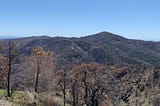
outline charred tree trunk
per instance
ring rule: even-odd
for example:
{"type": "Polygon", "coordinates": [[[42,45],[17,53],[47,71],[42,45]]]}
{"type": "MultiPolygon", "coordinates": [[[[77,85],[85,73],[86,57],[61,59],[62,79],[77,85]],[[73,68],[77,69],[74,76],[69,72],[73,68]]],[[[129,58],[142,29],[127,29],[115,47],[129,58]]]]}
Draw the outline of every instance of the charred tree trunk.
{"type": "MultiPolygon", "coordinates": [[[[10,86],[10,81],[11,69],[11,57],[9,57],[9,63],[8,74],[7,83],[8,81],[7,90],[7,96],[10,97],[11,97],[10,86]]],[[[9,52],[9,54],[10,54],[10,53],[9,52]]]]}
{"type": "Polygon", "coordinates": [[[84,78],[83,82],[85,87],[85,94],[84,99],[86,106],[90,106],[88,102],[88,87],[86,79],[87,81],[87,72],[84,72],[84,78]]]}
{"type": "Polygon", "coordinates": [[[38,87],[39,79],[40,67],[40,63],[38,61],[37,66],[36,75],[35,79],[34,92],[35,90],[34,101],[34,105],[36,106],[37,104],[37,99],[38,87]]]}
{"type": "Polygon", "coordinates": [[[63,83],[64,81],[63,93],[64,102],[64,106],[66,106],[66,73],[65,71],[64,76],[63,83]]]}
{"type": "Polygon", "coordinates": [[[73,102],[73,106],[77,106],[78,104],[78,96],[76,92],[76,88],[77,80],[72,80],[73,85],[72,86],[72,94],[73,102]]]}
{"type": "Polygon", "coordinates": [[[10,97],[11,97],[11,95],[10,88],[11,90],[10,86],[11,84],[10,83],[11,71],[12,67],[11,69],[12,61],[12,52],[11,54],[12,50],[11,43],[9,41],[8,46],[8,60],[9,58],[8,63],[8,70],[7,83],[7,96],[10,97]]]}
{"type": "Polygon", "coordinates": [[[41,64],[37,63],[37,69],[36,73],[35,84],[34,89],[36,94],[38,92],[38,88],[39,78],[40,66],[40,65],[41,64]]]}

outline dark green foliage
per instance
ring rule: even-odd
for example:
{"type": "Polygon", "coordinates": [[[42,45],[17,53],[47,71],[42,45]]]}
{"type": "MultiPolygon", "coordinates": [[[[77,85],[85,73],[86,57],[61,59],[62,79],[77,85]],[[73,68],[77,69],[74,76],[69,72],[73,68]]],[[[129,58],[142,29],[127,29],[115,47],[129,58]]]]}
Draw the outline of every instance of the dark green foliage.
{"type": "MultiPolygon", "coordinates": [[[[137,40],[130,40],[114,34],[106,32],[103,32],[90,36],[79,38],[75,38],[55,37],[49,37],[45,36],[37,37],[33,37],[25,38],[15,39],[15,41],[21,55],[30,54],[31,48],[39,46],[43,47],[48,50],[54,51],[56,65],[59,67],[66,64],[84,63],[95,62],[106,65],[112,65],[121,63],[126,64],[133,64],[140,65],[144,64],[150,66],[160,66],[160,59],[159,55],[160,49],[160,43],[158,42],[143,41],[137,40]]],[[[5,42],[7,42],[7,40],[3,40],[4,45],[5,47],[5,42]]]]}

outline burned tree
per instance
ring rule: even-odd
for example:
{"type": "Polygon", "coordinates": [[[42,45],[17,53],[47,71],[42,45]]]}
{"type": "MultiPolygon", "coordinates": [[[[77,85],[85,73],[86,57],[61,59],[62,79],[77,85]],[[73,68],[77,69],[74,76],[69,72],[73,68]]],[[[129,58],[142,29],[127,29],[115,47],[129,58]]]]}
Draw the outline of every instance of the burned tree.
{"type": "Polygon", "coordinates": [[[66,97],[66,91],[68,87],[69,82],[69,78],[68,73],[70,69],[69,66],[64,66],[64,68],[63,66],[61,70],[58,74],[58,77],[57,78],[58,84],[61,90],[62,90],[64,103],[62,104],[65,106],[66,106],[66,100],[67,102],[66,97]]]}
{"type": "Polygon", "coordinates": [[[34,78],[34,82],[33,86],[35,94],[35,106],[36,104],[36,94],[41,91],[45,89],[46,88],[47,90],[47,85],[49,84],[49,80],[50,81],[54,71],[53,56],[52,52],[50,51],[46,51],[41,47],[36,47],[38,48],[34,48],[32,51],[30,58],[31,66],[34,72],[32,73],[34,73],[33,76],[35,74],[34,78]]]}
{"type": "Polygon", "coordinates": [[[10,97],[11,97],[12,93],[11,90],[13,91],[13,89],[11,89],[11,79],[11,75],[13,71],[13,67],[12,66],[16,63],[18,55],[18,52],[16,47],[13,42],[14,41],[8,41],[8,42],[4,48],[1,44],[0,48],[2,49],[3,47],[3,53],[1,55],[1,62],[2,60],[1,65],[2,70],[6,72],[7,74],[6,73],[7,85],[7,96],[10,97]]]}
{"type": "Polygon", "coordinates": [[[99,103],[102,98],[105,94],[106,86],[105,88],[106,84],[106,68],[103,66],[97,63],[92,63],[88,64],[83,64],[79,66],[77,66],[73,69],[76,71],[74,71],[77,77],[77,80],[81,81],[83,92],[82,92],[84,96],[83,97],[84,101],[87,106],[99,106],[99,103]]]}

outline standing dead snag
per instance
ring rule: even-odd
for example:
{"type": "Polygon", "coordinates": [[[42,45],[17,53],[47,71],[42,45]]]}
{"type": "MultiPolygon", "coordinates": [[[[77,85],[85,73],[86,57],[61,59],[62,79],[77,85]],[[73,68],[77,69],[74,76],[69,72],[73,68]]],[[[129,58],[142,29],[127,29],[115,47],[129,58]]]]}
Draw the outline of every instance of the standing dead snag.
{"type": "Polygon", "coordinates": [[[69,83],[72,83],[71,87],[71,91],[73,92],[71,92],[73,100],[73,106],[76,106],[76,103],[78,106],[78,101],[77,97],[79,97],[75,94],[77,94],[76,91],[77,80],[75,79],[71,79],[71,82],[69,83]]]}
{"type": "Polygon", "coordinates": [[[8,83],[7,87],[7,91],[8,97],[12,97],[11,96],[13,92],[13,89],[11,87],[11,79],[10,81],[11,77],[11,73],[13,70],[12,65],[16,63],[18,59],[18,51],[14,43],[12,42],[14,41],[9,41],[8,44],[8,49],[7,47],[8,54],[7,52],[8,66],[8,74],[7,83],[8,81],[7,85],[8,83]]]}
{"type": "MultiPolygon", "coordinates": [[[[46,87],[44,86],[45,84],[46,82],[47,84],[47,79],[48,81],[51,74],[53,71],[54,67],[52,57],[53,59],[53,56],[51,52],[49,51],[44,51],[42,47],[36,47],[38,48],[34,48],[32,51],[31,57],[32,61],[33,64],[32,64],[35,70],[35,75],[34,86],[34,90],[36,94],[39,92],[39,87],[41,86],[46,87]]],[[[36,95],[35,97],[35,106],[36,104],[36,95]]]]}
{"type": "Polygon", "coordinates": [[[8,97],[11,97],[10,87],[10,83],[11,71],[12,67],[11,69],[12,61],[12,54],[13,46],[11,42],[9,42],[8,45],[8,79],[7,77],[8,84],[7,91],[8,97]]]}
{"type": "Polygon", "coordinates": [[[69,66],[64,66],[59,74],[58,80],[58,84],[60,87],[63,93],[63,97],[64,103],[63,102],[64,106],[66,106],[66,92],[68,85],[69,80],[68,73],[70,69],[69,70],[69,66]]]}
{"type": "MultiPolygon", "coordinates": [[[[8,41],[7,48],[4,48],[4,52],[6,52],[2,55],[0,56],[4,58],[3,59],[1,58],[2,59],[4,64],[3,64],[5,68],[5,69],[7,72],[7,96],[10,97],[11,97],[12,94],[11,89],[11,79],[10,81],[11,77],[11,73],[13,70],[12,65],[16,63],[17,51],[15,47],[15,46],[12,41],[8,41]]],[[[1,48],[2,48],[2,44],[0,47],[1,48]]]]}
{"type": "Polygon", "coordinates": [[[71,73],[70,78],[70,82],[69,86],[70,92],[72,96],[73,104],[72,102],[73,106],[79,106],[80,104],[79,103],[80,95],[81,91],[80,93],[81,87],[81,82],[76,78],[78,78],[77,74],[74,73],[75,70],[73,68],[73,71],[72,69],[73,73],[71,73]]]}
{"type": "Polygon", "coordinates": [[[83,64],[79,66],[76,66],[74,69],[74,71],[77,77],[77,79],[81,81],[81,85],[83,90],[82,94],[83,92],[84,101],[87,106],[99,106],[99,102],[104,95],[105,91],[105,87],[106,83],[105,79],[106,75],[106,68],[103,66],[97,63],[92,63],[88,64],[83,64]]]}

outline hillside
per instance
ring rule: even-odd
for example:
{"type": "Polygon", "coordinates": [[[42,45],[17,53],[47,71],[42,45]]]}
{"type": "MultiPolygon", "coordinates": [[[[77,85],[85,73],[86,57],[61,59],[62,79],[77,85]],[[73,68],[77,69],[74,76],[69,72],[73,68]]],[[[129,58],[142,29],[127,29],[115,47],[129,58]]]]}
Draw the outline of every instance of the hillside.
{"type": "MultiPolygon", "coordinates": [[[[149,66],[160,66],[160,42],[145,41],[139,40],[135,40],[127,39],[121,36],[106,32],[102,32],[97,34],[79,38],[75,38],[55,37],[42,36],[36,37],[30,37],[14,39],[15,43],[20,50],[21,55],[22,54],[29,54],[32,48],[39,46],[43,46],[46,50],[50,50],[54,52],[54,54],[55,60],[58,66],[64,65],[66,64],[83,63],[96,62],[104,65],[125,64],[132,64],[141,65],[143,64],[149,66]]],[[[8,40],[3,40],[4,43],[8,40]]]]}
{"type": "MultiPolygon", "coordinates": [[[[67,90],[66,89],[67,97],[67,103],[72,105],[73,101],[71,96],[73,92],[80,98],[79,102],[83,104],[86,100],[85,96],[84,83],[84,73],[89,73],[87,78],[88,78],[86,86],[92,88],[88,91],[92,96],[88,96],[90,101],[90,97],[96,97],[101,101],[99,106],[158,106],[155,104],[160,104],[160,92],[159,88],[160,86],[159,82],[160,78],[160,68],[157,66],[160,66],[160,42],[145,41],[128,39],[118,35],[107,32],[102,32],[97,34],[79,38],[52,37],[44,36],[35,37],[31,37],[12,39],[2,39],[1,41],[5,48],[8,41],[12,40],[16,47],[16,49],[20,55],[18,55],[19,60],[17,59],[12,66],[11,87],[15,90],[20,93],[19,96],[22,96],[22,92],[27,93],[31,89],[29,93],[34,94],[32,90],[35,78],[35,71],[37,72],[35,68],[36,65],[35,62],[30,55],[33,48],[38,47],[42,47],[46,50],[53,52],[53,57],[52,55],[56,69],[47,67],[48,63],[43,60],[40,61],[45,64],[41,64],[42,68],[40,76],[41,78],[39,85],[39,91],[40,91],[38,100],[40,104],[46,104],[47,100],[49,99],[51,103],[56,103],[61,104],[57,106],[63,106],[63,96],[61,89],[58,85],[58,80],[64,81],[64,77],[66,74],[67,90]],[[91,92],[95,92],[93,88],[95,88],[97,93],[93,96],[91,92]],[[104,88],[104,95],[101,97],[103,90],[104,88]],[[57,97],[59,102],[55,101],[57,97]],[[77,82],[74,85],[74,81],[79,81],[77,82]],[[59,79],[62,75],[63,79],[59,79]],[[73,86],[77,86],[76,87],[72,89],[73,86]],[[97,89],[98,86],[101,89],[97,89]],[[46,93],[45,95],[42,93],[46,93]],[[87,64],[80,64],[85,63],[87,64]]],[[[32,104],[33,100],[25,94],[24,100],[19,99],[15,99],[15,102],[19,104],[21,100],[25,104],[27,100],[32,104]]],[[[2,75],[0,86],[1,89],[6,87],[4,80],[2,75]]],[[[5,49],[2,53],[2,54],[6,53],[5,49]]],[[[7,98],[1,98],[5,101],[7,98]]],[[[2,65],[4,60],[2,59],[2,65]]],[[[33,95],[30,97],[34,97],[33,95]]]]}

